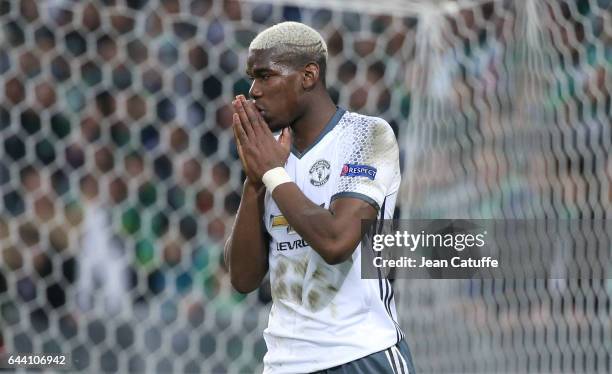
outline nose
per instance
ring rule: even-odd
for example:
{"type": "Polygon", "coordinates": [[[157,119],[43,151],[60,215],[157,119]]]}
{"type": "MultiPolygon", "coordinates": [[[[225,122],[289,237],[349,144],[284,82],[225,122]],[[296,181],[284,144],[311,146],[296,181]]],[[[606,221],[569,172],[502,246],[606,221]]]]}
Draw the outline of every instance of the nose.
{"type": "Polygon", "coordinates": [[[256,99],[262,96],[262,93],[260,88],[257,82],[257,79],[254,79],[249,90],[249,96],[254,99],[256,99]]]}

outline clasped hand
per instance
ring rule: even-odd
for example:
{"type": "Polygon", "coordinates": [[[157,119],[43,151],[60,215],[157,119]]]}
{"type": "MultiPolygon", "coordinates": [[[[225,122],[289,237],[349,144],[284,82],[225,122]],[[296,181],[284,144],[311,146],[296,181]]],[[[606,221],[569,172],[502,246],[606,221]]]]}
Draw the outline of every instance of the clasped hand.
{"type": "Polygon", "coordinates": [[[261,179],[264,173],[276,167],[283,167],[288,159],[291,143],[291,136],[289,127],[284,127],[277,141],[272,132],[252,101],[248,101],[243,95],[239,95],[232,103],[234,111],[232,128],[233,129],[239,156],[248,179],[252,182],[257,183],[261,183],[261,179]]]}

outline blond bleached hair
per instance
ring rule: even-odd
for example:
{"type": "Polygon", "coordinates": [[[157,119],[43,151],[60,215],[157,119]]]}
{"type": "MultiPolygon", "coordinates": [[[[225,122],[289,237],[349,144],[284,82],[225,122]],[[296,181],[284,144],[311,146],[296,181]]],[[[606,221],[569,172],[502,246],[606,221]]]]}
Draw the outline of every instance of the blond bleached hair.
{"type": "Polygon", "coordinates": [[[315,62],[319,65],[321,72],[321,77],[324,82],[327,59],[328,55],[327,46],[323,38],[316,30],[302,23],[288,21],[277,24],[266,29],[257,35],[250,44],[249,50],[273,50],[279,61],[287,63],[297,67],[311,62],[315,62]]]}
{"type": "Polygon", "coordinates": [[[318,54],[327,58],[327,45],[319,33],[312,28],[304,24],[296,22],[289,21],[277,24],[263,31],[256,36],[250,44],[249,49],[255,50],[262,49],[275,49],[282,53],[284,48],[289,53],[293,52],[297,49],[304,53],[318,54]]]}

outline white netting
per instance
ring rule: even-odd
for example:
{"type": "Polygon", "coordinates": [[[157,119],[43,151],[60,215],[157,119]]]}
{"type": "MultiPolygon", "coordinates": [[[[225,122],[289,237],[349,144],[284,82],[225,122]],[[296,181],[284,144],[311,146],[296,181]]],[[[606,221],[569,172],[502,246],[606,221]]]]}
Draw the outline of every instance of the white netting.
{"type": "MultiPolygon", "coordinates": [[[[0,205],[0,352],[71,352],[77,371],[250,372],[260,369],[265,347],[261,333],[267,322],[270,298],[266,287],[246,298],[232,291],[219,254],[239,202],[242,177],[231,135],[231,97],[249,90],[244,71],[247,44],[262,28],[283,20],[300,20],[321,31],[329,45],[328,83],[333,99],[348,109],[385,118],[399,135],[403,160],[402,217],[608,217],[610,211],[612,162],[608,154],[611,145],[610,108],[612,30],[609,0],[535,1],[413,1],[397,8],[398,1],[381,2],[381,12],[358,13],[355,2],[331,2],[316,9],[299,2],[251,2],[195,0],[0,1],[0,205]]],[[[399,288],[399,315],[420,371],[611,371],[610,282],[544,281],[525,282],[404,281],[399,288]]]]}
{"type": "MultiPolygon", "coordinates": [[[[417,29],[413,54],[408,57],[408,86],[412,99],[408,124],[400,130],[405,156],[401,202],[402,216],[409,218],[490,218],[609,219],[612,212],[611,165],[609,151],[612,147],[610,92],[612,77],[612,27],[609,1],[528,1],[483,2],[451,12],[425,12],[417,29]]],[[[610,300],[612,289],[611,280],[591,280],[541,279],[537,280],[418,280],[398,282],[403,326],[412,340],[412,350],[418,367],[429,372],[607,372],[611,370],[612,325],[610,300]]],[[[566,258],[573,263],[581,258],[566,258]]]]}

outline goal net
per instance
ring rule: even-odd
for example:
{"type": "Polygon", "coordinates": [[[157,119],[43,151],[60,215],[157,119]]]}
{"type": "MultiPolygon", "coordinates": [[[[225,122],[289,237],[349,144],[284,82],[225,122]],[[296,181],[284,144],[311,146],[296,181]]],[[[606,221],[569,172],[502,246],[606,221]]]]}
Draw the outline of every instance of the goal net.
{"type": "MultiPolygon", "coordinates": [[[[612,46],[610,0],[368,1],[59,0],[0,0],[0,353],[69,353],[73,370],[91,372],[260,372],[266,348],[262,337],[270,306],[269,286],[246,296],[232,291],[222,259],[222,247],[238,206],[243,178],[231,130],[231,97],[250,88],[244,72],[247,46],[258,31],[283,20],[299,20],[322,32],[330,52],[327,81],[332,98],[343,108],[386,118],[398,135],[404,173],[398,213],[405,218],[610,218],[612,172],[610,116],[612,46]]],[[[419,372],[608,372],[612,370],[611,282],[561,279],[515,281],[397,280],[399,315],[419,372]]]]}
{"type": "MultiPolygon", "coordinates": [[[[410,109],[405,126],[399,126],[404,157],[401,217],[408,218],[537,219],[609,219],[612,212],[611,106],[612,64],[610,1],[525,1],[446,2],[446,7],[420,13],[412,45],[403,48],[410,109]]],[[[607,262],[607,279],[405,280],[398,282],[399,309],[418,367],[427,372],[601,372],[611,371],[612,330],[611,325],[612,267],[607,256],[600,259],[607,262]]],[[[579,257],[565,261],[587,263],[579,257]]],[[[565,278],[562,272],[550,278],[565,278]]],[[[559,253],[569,249],[558,246],[559,253]]]]}

